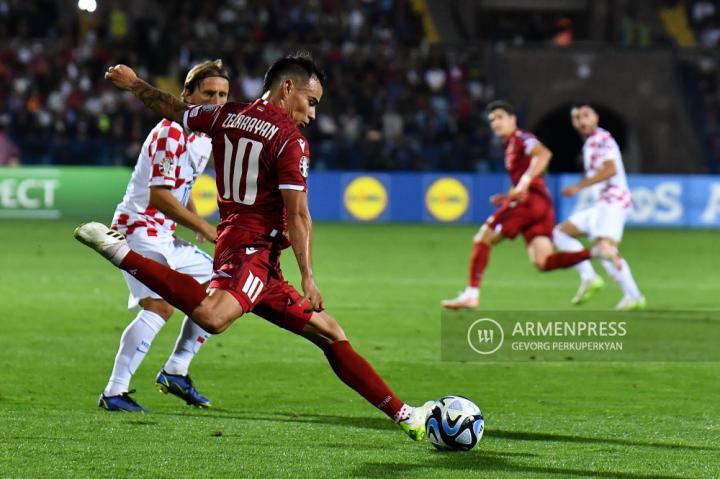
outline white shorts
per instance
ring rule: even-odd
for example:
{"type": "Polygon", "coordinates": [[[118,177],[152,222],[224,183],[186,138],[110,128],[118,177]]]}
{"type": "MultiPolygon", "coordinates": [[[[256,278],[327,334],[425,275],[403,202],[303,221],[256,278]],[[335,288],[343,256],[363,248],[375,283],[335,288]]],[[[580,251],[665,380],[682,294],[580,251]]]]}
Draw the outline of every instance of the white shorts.
{"type": "Polygon", "coordinates": [[[630,208],[625,208],[618,204],[611,204],[603,202],[598,202],[595,206],[584,209],[570,216],[568,221],[575,225],[578,229],[590,239],[594,239],[603,237],[612,239],[619,244],[623,236],[624,226],[630,211],[630,208]]]}
{"type": "MultiPolygon", "coordinates": [[[[213,258],[197,246],[182,239],[173,237],[163,238],[156,237],[152,238],[138,235],[128,235],[127,240],[129,245],[135,252],[165,265],[176,271],[193,276],[199,283],[203,284],[211,280],[213,269],[213,258]]],[[[128,303],[129,311],[139,306],[139,301],[144,298],[151,298],[160,299],[160,296],[128,273],[123,271],[124,276],[130,292],[128,303]]]]}

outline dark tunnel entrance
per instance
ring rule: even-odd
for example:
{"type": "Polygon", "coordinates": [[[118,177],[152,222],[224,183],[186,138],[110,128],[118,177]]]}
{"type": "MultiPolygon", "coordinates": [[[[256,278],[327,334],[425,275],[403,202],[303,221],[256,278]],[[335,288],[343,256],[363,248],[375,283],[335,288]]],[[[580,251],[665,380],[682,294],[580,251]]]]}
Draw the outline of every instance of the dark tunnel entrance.
{"type": "MultiPolygon", "coordinates": [[[[549,168],[550,172],[573,172],[582,171],[582,139],[572,126],[570,117],[571,103],[566,103],[543,115],[532,130],[538,137],[554,154],[549,168]]],[[[621,150],[624,150],[627,138],[627,125],[624,119],[613,110],[602,105],[592,104],[600,118],[600,126],[610,132],[616,140],[621,150]]]]}

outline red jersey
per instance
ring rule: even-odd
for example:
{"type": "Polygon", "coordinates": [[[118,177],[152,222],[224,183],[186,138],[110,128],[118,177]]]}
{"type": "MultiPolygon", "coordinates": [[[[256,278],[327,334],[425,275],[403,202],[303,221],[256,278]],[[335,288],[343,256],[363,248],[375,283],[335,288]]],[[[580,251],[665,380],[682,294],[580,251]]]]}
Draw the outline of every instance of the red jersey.
{"type": "Polygon", "coordinates": [[[206,133],[211,136],[215,168],[220,218],[219,233],[231,225],[246,231],[263,234],[277,233],[285,230],[285,211],[280,189],[307,191],[307,177],[309,170],[309,144],[285,110],[263,100],[256,100],[253,104],[229,102],[222,106],[214,105],[201,105],[190,108],[184,115],[185,128],[206,133]]]}
{"type": "MultiPolygon", "coordinates": [[[[540,143],[535,135],[528,131],[517,129],[504,141],[505,151],[505,166],[511,178],[513,185],[517,184],[530,165],[532,157],[531,152],[540,143]]],[[[530,185],[530,189],[547,195],[547,190],[542,174],[533,179],[530,185]]]]}

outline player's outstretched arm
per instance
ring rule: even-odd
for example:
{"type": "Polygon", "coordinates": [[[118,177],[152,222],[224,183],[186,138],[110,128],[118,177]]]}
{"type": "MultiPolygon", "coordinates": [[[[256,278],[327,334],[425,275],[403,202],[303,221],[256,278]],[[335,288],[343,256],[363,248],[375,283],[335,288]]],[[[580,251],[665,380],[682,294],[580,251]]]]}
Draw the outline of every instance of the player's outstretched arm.
{"type": "Polygon", "coordinates": [[[552,152],[542,144],[538,142],[534,147],[530,153],[532,158],[530,164],[518,183],[511,191],[511,194],[522,194],[526,193],[533,179],[538,176],[542,175],[547,168],[552,157],[552,152]]]}
{"type": "Polygon", "coordinates": [[[216,228],[210,224],[194,212],[192,206],[184,207],[171,193],[170,187],[158,186],[150,186],[150,205],[158,210],[171,219],[199,234],[206,239],[214,243],[217,238],[216,228]]]}
{"type": "Polygon", "coordinates": [[[289,189],[282,189],[281,191],[286,211],[289,236],[292,247],[297,260],[302,279],[302,288],[305,296],[303,300],[308,302],[305,308],[306,311],[322,311],[324,307],[322,296],[315,283],[312,268],[312,222],[309,211],[306,192],[289,189]]]}
{"type": "Polygon", "coordinates": [[[146,106],[162,116],[173,121],[183,124],[183,115],[189,107],[179,99],[168,93],[154,87],[138,77],[132,69],[125,65],[119,64],[108,68],[105,78],[113,83],[118,88],[130,91],[142,101],[146,106]]]}
{"type": "Polygon", "coordinates": [[[616,175],[617,173],[617,169],[613,159],[608,159],[603,162],[602,166],[594,176],[584,178],[579,182],[565,188],[560,192],[565,196],[573,196],[579,192],[579,191],[592,185],[606,180],[616,175]]]}

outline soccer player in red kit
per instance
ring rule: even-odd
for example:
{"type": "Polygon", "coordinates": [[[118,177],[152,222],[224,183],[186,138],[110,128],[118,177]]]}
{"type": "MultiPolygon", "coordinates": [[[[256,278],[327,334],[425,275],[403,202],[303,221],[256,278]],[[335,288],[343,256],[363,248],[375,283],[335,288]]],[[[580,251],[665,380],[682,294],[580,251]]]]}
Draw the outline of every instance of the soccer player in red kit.
{"type": "Polygon", "coordinates": [[[323,95],[324,75],[309,56],[301,54],[277,60],[265,73],[263,97],[249,104],[229,102],[222,106],[202,105],[188,107],[171,95],[156,89],[137,77],[131,69],[123,65],[112,66],[105,76],[118,87],[131,91],[150,108],[169,119],[183,123],[186,128],[208,134],[212,140],[221,221],[219,225],[213,275],[208,292],[195,280],[140,255],[130,249],[122,235],[98,223],[89,223],[76,229],[75,237],[95,249],[116,265],[150,287],[211,334],[221,333],[243,314],[251,312],[314,343],[323,350],[333,370],[341,380],[390,417],[413,439],[422,440],[425,434],[424,421],[434,401],[414,408],[402,402],[390,389],[366,360],[354,351],[337,321],[324,310],[324,300],[315,282],[312,266],[312,228],[307,199],[307,179],[310,162],[310,146],[299,130],[315,119],[315,110],[323,95]],[[302,276],[302,295],[283,279],[279,261],[281,250],[291,244],[302,276]]]}
{"type": "Polygon", "coordinates": [[[503,140],[505,149],[505,164],[513,185],[508,193],[492,195],[490,202],[499,207],[485,222],[473,239],[474,244],[470,264],[468,286],[455,298],[441,301],[442,306],[449,309],[476,308],[479,304],[480,284],[489,259],[491,248],[505,238],[513,239],[521,233],[526,241],[530,261],[541,271],[549,271],[560,268],[567,268],[591,257],[598,257],[619,263],[617,251],[609,247],[596,247],[575,252],[555,252],[552,239],[555,216],[551,197],[544,182],[543,175],[553,154],[530,132],[517,128],[517,121],[513,106],[505,101],[493,101],[487,107],[488,118],[494,134],[503,140]]]}

